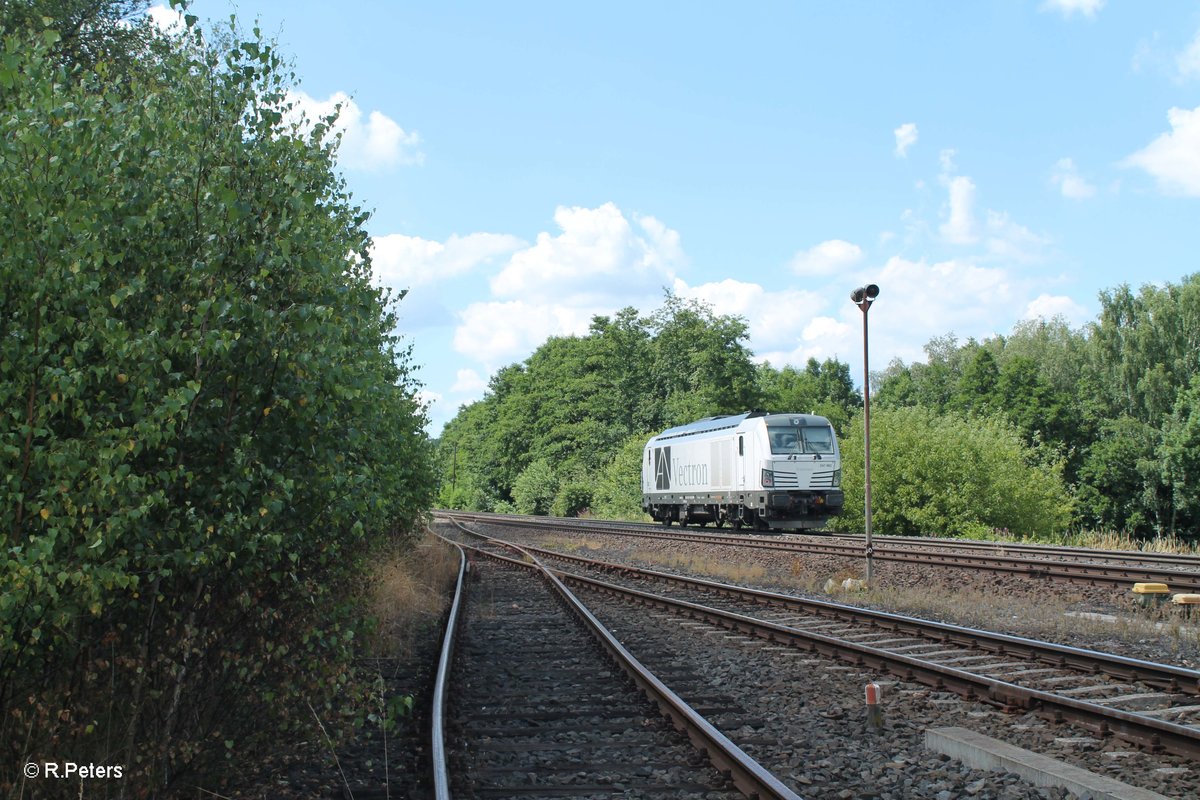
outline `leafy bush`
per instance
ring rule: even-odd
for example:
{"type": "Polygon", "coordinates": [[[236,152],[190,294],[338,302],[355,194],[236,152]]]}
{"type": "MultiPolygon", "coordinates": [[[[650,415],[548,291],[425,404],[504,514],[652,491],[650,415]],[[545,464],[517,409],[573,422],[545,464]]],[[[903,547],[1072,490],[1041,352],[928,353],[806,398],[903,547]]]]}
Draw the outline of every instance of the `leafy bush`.
{"type": "Polygon", "coordinates": [[[0,45],[0,190],[7,215],[0,234],[0,523],[6,540],[0,562],[0,793],[21,785],[15,770],[33,754],[68,753],[77,761],[124,765],[133,794],[200,781],[208,769],[253,757],[256,745],[313,722],[308,703],[319,709],[349,684],[348,665],[359,622],[350,598],[372,544],[410,527],[430,499],[430,451],[385,296],[371,285],[364,212],[354,206],[335,170],[327,120],[309,136],[284,121],[285,75],[275,51],[258,37],[213,48],[193,32],[113,83],[106,62],[72,68],[53,56],[54,30],[35,35],[9,34],[0,45]]]}
{"type": "MultiPolygon", "coordinates": [[[[1061,462],[1042,460],[1042,454],[1025,445],[1017,428],[998,418],[964,416],[951,412],[938,414],[922,407],[874,410],[871,415],[872,530],[888,535],[986,535],[998,527],[1023,536],[1043,536],[1065,530],[1071,521],[1072,501],[1061,480],[1061,462]]],[[[842,442],[845,512],[832,523],[839,531],[864,529],[863,430],[861,412],[850,427],[850,435],[842,442]]]]}
{"type": "Polygon", "coordinates": [[[641,462],[644,446],[652,434],[634,434],[625,440],[600,475],[596,486],[593,509],[601,518],[639,520],[646,519],[642,509],[641,462]]]}
{"type": "Polygon", "coordinates": [[[520,472],[515,481],[512,489],[513,503],[518,513],[544,515],[548,514],[558,490],[558,479],[545,459],[537,459],[520,472]]]}
{"type": "Polygon", "coordinates": [[[560,484],[551,505],[550,511],[551,515],[560,517],[577,516],[591,507],[593,500],[593,483],[585,479],[579,478],[569,478],[560,484]]]}

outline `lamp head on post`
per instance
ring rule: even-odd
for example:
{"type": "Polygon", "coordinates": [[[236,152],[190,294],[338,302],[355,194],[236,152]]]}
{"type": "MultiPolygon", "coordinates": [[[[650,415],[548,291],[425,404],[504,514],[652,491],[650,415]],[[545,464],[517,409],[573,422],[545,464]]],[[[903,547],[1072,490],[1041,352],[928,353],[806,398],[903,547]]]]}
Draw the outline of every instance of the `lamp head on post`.
{"type": "Polygon", "coordinates": [[[870,284],[853,290],[850,296],[852,301],[859,306],[861,310],[865,313],[879,293],[879,287],[874,284],[870,284]]]}

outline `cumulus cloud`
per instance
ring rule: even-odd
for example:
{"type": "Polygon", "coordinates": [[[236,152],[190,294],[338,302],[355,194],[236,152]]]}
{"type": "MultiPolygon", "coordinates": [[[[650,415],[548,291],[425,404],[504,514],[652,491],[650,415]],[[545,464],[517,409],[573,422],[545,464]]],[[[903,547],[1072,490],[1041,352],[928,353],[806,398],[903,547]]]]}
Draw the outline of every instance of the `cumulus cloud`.
{"type": "Polygon", "coordinates": [[[1094,18],[1097,13],[1105,4],[1105,0],[1045,0],[1041,7],[1042,11],[1057,11],[1065,18],[1069,19],[1076,14],[1089,18],[1094,18]]]}
{"type": "Polygon", "coordinates": [[[1161,135],[1146,147],[1126,158],[1121,165],[1138,167],[1149,173],[1156,179],[1161,190],[1169,194],[1180,194],[1188,196],[1200,196],[1200,106],[1192,110],[1171,107],[1168,113],[1168,120],[1172,130],[1161,135]]]}
{"type": "Polygon", "coordinates": [[[1021,319],[1036,319],[1051,320],[1057,317],[1062,317],[1071,325],[1077,327],[1082,325],[1094,317],[1085,307],[1066,296],[1054,296],[1043,293],[1028,303],[1021,319]]]}
{"type": "Polygon", "coordinates": [[[972,180],[967,176],[943,177],[942,181],[949,193],[947,219],[938,229],[946,241],[955,244],[972,244],[978,241],[977,224],[974,217],[974,207],[976,188],[972,180]]]}
{"type": "Polygon", "coordinates": [[[367,114],[345,93],[337,92],[325,100],[318,100],[303,92],[293,90],[287,96],[293,106],[292,117],[298,121],[302,115],[311,124],[333,113],[340,104],[341,108],[334,130],[342,136],[339,151],[339,163],[347,169],[370,170],[386,169],[398,166],[418,165],[424,163],[424,154],[420,149],[421,139],[417,132],[407,132],[393,120],[381,112],[373,111],[367,114]]]}
{"type": "Polygon", "coordinates": [[[1200,32],[1197,32],[1187,49],[1176,57],[1176,66],[1180,79],[1200,78],[1200,32]]]}
{"type": "Polygon", "coordinates": [[[421,389],[416,392],[415,397],[418,404],[424,408],[428,409],[436,405],[442,401],[443,397],[440,393],[426,389],[421,389]]]}
{"type": "Polygon", "coordinates": [[[528,245],[516,236],[488,233],[474,233],[466,236],[452,235],[444,242],[397,234],[373,237],[371,248],[372,261],[376,280],[380,284],[397,288],[407,288],[429,284],[463,275],[484,265],[490,264],[528,245]]]}
{"type": "Polygon", "coordinates": [[[729,279],[692,286],[677,278],[673,286],[674,293],[681,297],[701,300],[710,306],[716,314],[741,316],[748,321],[751,346],[758,352],[783,350],[792,348],[815,314],[828,306],[828,297],[815,291],[792,289],[769,291],[759,284],[729,279]]]}
{"type": "Polygon", "coordinates": [[[1085,179],[1079,175],[1076,166],[1071,158],[1062,158],[1056,164],[1051,179],[1052,185],[1058,187],[1064,197],[1071,199],[1087,199],[1093,197],[1097,189],[1085,179]]]}
{"type": "Polygon", "coordinates": [[[514,300],[501,302],[493,301],[472,303],[459,313],[459,323],[454,333],[453,344],[455,350],[483,363],[490,372],[502,365],[523,359],[551,336],[582,335],[586,332],[594,315],[614,310],[600,305],[593,306],[565,305],[547,300],[543,301],[514,300]]]}
{"type": "Polygon", "coordinates": [[[183,13],[175,9],[162,5],[157,5],[149,8],[145,11],[146,16],[152,23],[156,27],[163,32],[172,35],[178,34],[184,31],[186,27],[183,13]]]}
{"type": "Polygon", "coordinates": [[[626,297],[633,293],[655,292],[673,279],[676,270],[684,261],[678,233],[651,216],[634,216],[631,222],[612,202],[596,208],[559,207],[553,217],[560,230],[560,234],[540,233],[534,245],[515,253],[504,268],[491,280],[491,288],[497,297],[553,297],[558,304],[594,303],[601,298],[626,297]]]}
{"type": "Polygon", "coordinates": [[[459,369],[456,373],[456,379],[450,391],[454,393],[475,395],[482,394],[487,387],[487,381],[472,369],[459,369]]]}
{"type": "Polygon", "coordinates": [[[1040,260],[1051,241],[1048,237],[1038,235],[1028,228],[1013,221],[1007,213],[988,210],[986,226],[986,251],[991,258],[1005,262],[1030,263],[1040,260]]]}
{"type": "Polygon", "coordinates": [[[905,123],[894,130],[895,142],[895,155],[902,158],[906,157],[908,149],[916,143],[918,139],[918,130],[915,123],[905,123]]]}
{"type": "Polygon", "coordinates": [[[864,253],[858,245],[838,239],[825,241],[807,250],[798,252],[792,259],[791,266],[794,272],[803,276],[822,276],[840,273],[861,261],[864,253]]]}
{"type": "Polygon", "coordinates": [[[626,215],[615,204],[607,203],[597,208],[559,207],[554,214],[559,233],[540,232],[534,244],[516,249],[490,281],[493,300],[471,304],[460,312],[454,338],[454,350],[479,360],[490,368],[525,357],[549,336],[585,334],[594,315],[608,315],[626,306],[648,308],[661,299],[662,287],[671,285],[685,260],[678,233],[651,216],[626,215]]]}

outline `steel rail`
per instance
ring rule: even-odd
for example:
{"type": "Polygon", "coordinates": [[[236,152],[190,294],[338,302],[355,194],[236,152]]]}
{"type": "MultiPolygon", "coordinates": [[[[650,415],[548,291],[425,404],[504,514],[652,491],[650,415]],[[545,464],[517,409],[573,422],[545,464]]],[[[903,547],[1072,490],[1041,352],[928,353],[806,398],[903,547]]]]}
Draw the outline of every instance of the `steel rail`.
{"type": "MultiPolygon", "coordinates": [[[[1168,565],[1181,569],[1200,568],[1200,556],[1188,554],[1157,552],[1137,550],[1114,550],[1069,546],[927,537],[881,536],[875,535],[873,541],[904,547],[943,547],[970,550],[1011,552],[1050,556],[1077,557],[1094,561],[1121,561],[1168,565]]],[[[828,535],[832,538],[860,541],[864,538],[862,534],[837,533],[828,535]]]]}
{"type": "Polygon", "coordinates": [[[1200,695],[1200,671],[1174,665],[1147,661],[1114,654],[928,620],[829,601],[807,598],[619,564],[523,545],[531,553],[605,570],[643,577],[698,590],[712,591],[758,603],[780,606],[829,618],[871,624],[885,630],[912,634],[942,642],[977,647],[994,653],[1028,657],[1053,666],[1100,673],[1125,680],[1142,682],[1165,690],[1200,695]]]}
{"type": "MultiPolygon", "coordinates": [[[[895,536],[873,534],[873,542],[911,548],[940,547],[974,550],[1026,553],[1051,557],[1080,557],[1094,561],[1122,561],[1164,565],[1181,569],[1200,568],[1200,555],[1139,550],[1119,550],[1022,542],[1010,542],[963,539],[931,535],[895,536]]],[[[533,524],[559,524],[601,529],[615,526],[634,531],[663,532],[662,524],[524,515],[499,515],[480,512],[439,511],[438,514],[468,516],[479,520],[498,519],[524,520],[533,524]]],[[[864,541],[864,534],[821,531],[797,531],[803,535],[818,535],[833,539],[864,541]]]]}
{"type": "MultiPolygon", "coordinates": [[[[803,800],[692,708],[636,659],[586,607],[554,572],[520,546],[483,536],[522,555],[530,561],[512,558],[466,545],[460,545],[481,555],[532,570],[543,576],[563,601],[582,621],[621,668],[663,713],[671,718],[676,728],[686,733],[694,746],[706,753],[718,771],[729,776],[734,785],[747,796],[767,800],[803,800]]],[[[473,535],[482,536],[470,531],[465,531],[473,535]]]]}
{"type": "Polygon", "coordinates": [[[1069,720],[1099,733],[1109,733],[1155,751],[1160,750],[1200,759],[1200,729],[1190,727],[1014,684],[901,654],[727,611],[604,582],[585,576],[556,571],[568,583],[721,626],[732,631],[757,636],[772,642],[794,646],[909,681],[919,681],[940,691],[945,690],[1003,707],[1025,709],[1058,721],[1069,720]]]}
{"type": "MultiPolygon", "coordinates": [[[[1124,567],[1056,561],[1042,559],[964,554],[921,552],[906,548],[874,547],[875,560],[924,564],[947,567],[966,567],[1046,579],[1054,579],[1095,585],[1126,586],[1138,582],[1165,583],[1175,592],[1200,592],[1200,574],[1130,566],[1124,567]]],[[[814,553],[857,559],[863,556],[864,548],[857,545],[818,542],[772,541],[740,536],[691,533],[673,534],[666,532],[589,524],[584,528],[608,534],[675,541],[684,541],[790,552],[814,553]]],[[[514,527],[552,526],[570,527],[570,521],[558,520],[543,522],[484,516],[474,518],[486,523],[514,527]]]]}
{"type": "Polygon", "coordinates": [[[460,552],[460,561],[455,590],[445,629],[432,698],[431,725],[431,758],[435,800],[450,800],[449,780],[445,754],[444,720],[446,705],[446,693],[458,631],[458,622],[465,592],[467,568],[465,549],[457,543],[452,543],[460,552]]]}

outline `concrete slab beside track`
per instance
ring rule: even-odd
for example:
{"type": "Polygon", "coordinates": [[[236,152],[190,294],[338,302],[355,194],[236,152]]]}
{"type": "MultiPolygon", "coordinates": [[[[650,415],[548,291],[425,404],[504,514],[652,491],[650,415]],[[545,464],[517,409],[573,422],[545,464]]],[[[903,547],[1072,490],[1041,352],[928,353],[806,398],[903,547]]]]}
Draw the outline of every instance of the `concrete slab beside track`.
{"type": "Polygon", "coordinates": [[[926,747],[956,759],[974,768],[1014,773],[1038,786],[1063,788],[1076,797],[1098,800],[1171,800],[1163,795],[1118,781],[1009,744],[968,729],[953,727],[926,730],[926,747]]]}

